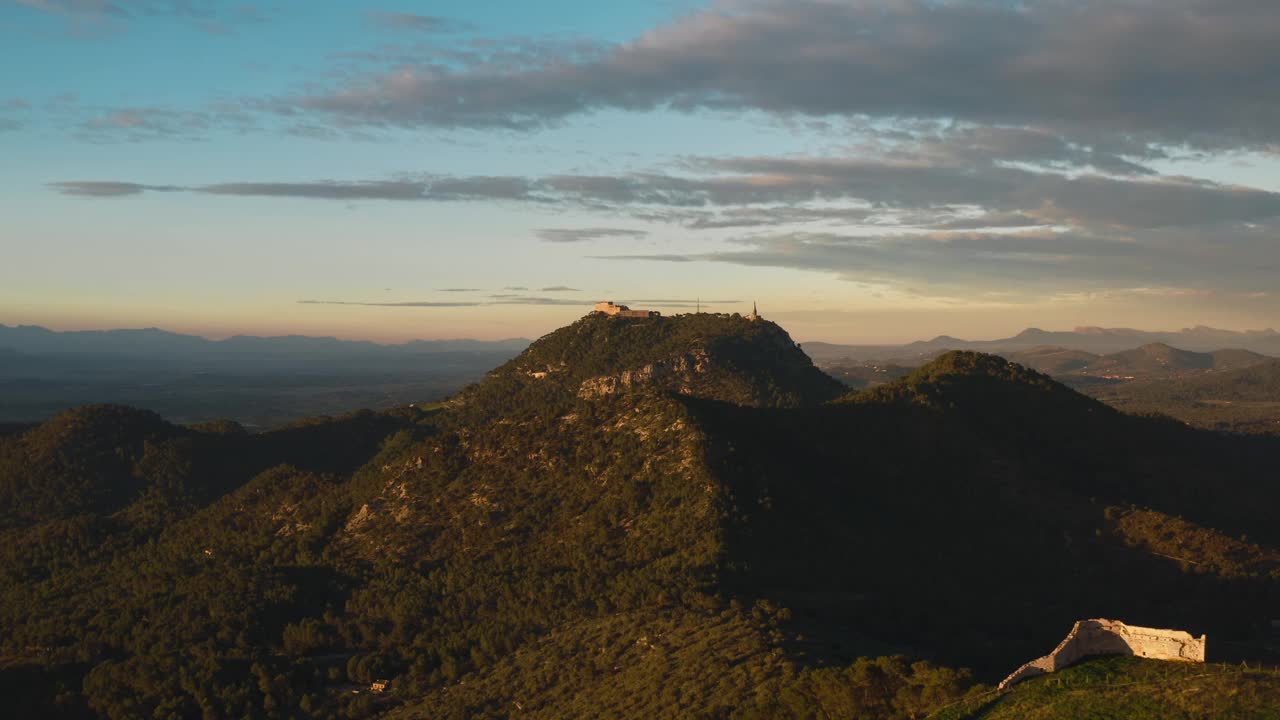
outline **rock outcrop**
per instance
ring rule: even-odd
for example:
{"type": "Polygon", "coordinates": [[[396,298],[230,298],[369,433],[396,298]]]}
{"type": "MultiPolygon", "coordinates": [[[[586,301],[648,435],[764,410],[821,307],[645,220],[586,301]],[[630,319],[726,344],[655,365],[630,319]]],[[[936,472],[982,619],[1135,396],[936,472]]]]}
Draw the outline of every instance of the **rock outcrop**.
{"type": "Polygon", "coordinates": [[[1028,678],[1057,671],[1076,663],[1085,657],[1101,655],[1128,655],[1151,659],[1205,663],[1206,636],[1195,637],[1184,631],[1129,626],[1122,622],[1103,619],[1091,619],[1077,622],[1064,640],[1049,654],[1026,663],[999,683],[999,690],[1028,678]]]}
{"type": "Polygon", "coordinates": [[[637,369],[625,370],[617,374],[594,377],[583,381],[578,391],[578,397],[590,398],[613,394],[623,389],[647,385],[654,385],[670,379],[691,379],[694,375],[706,373],[710,367],[710,359],[706,350],[697,349],[663,361],[651,363],[637,369]]]}

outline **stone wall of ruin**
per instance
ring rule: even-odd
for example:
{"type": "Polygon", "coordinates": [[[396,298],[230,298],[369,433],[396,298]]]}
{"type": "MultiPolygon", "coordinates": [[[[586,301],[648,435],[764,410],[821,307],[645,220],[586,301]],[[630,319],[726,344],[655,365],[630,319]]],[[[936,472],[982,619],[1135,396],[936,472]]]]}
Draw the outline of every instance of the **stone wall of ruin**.
{"type": "Polygon", "coordinates": [[[1129,626],[1122,622],[1103,619],[1078,621],[1064,640],[1049,654],[1026,663],[999,684],[1002,689],[1027,678],[1063,669],[1089,656],[1106,655],[1129,655],[1152,659],[1192,662],[1205,662],[1206,639],[1204,635],[1197,638],[1184,631],[1129,626]]]}

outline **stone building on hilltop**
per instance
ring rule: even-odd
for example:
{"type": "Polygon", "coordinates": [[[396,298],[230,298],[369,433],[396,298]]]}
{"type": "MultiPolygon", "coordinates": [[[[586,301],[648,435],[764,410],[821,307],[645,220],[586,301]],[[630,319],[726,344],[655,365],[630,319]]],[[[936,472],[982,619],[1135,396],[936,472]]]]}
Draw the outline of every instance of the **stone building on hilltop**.
{"type": "Polygon", "coordinates": [[[616,304],[611,301],[602,301],[595,304],[594,311],[613,317],[634,318],[649,318],[656,317],[660,315],[657,311],[647,310],[632,310],[628,306],[616,304]]]}

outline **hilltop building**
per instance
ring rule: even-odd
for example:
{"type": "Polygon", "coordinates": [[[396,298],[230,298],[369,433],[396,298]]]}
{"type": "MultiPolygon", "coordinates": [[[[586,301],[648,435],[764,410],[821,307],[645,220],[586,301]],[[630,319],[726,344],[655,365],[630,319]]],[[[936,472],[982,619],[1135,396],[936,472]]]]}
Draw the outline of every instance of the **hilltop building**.
{"type": "Polygon", "coordinates": [[[753,300],[753,308],[750,314],[746,316],[746,319],[750,321],[757,321],[762,319],[758,312],[757,307],[755,302],[753,300]]]}
{"type": "Polygon", "coordinates": [[[616,304],[611,301],[602,301],[595,304],[594,311],[610,316],[628,318],[650,318],[659,316],[660,312],[649,310],[632,310],[628,306],[616,304]]]}

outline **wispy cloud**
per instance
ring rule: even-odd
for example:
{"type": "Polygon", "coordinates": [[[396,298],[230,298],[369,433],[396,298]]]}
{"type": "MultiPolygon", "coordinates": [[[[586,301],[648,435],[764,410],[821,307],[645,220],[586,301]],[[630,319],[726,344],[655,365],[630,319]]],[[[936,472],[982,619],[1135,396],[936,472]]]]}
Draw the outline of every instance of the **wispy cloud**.
{"type": "Polygon", "coordinates": [[[214,0],[16,0],[17,4],[33,10],[65,18],[72,33],[84,34],[89,30],[109,30],[126,28],[129,21],[142,18],[168,18],[180,21],[210,34],[227,34],[240,25],[262,22],[265,16],[260,8],[246,3],[225,3],[214,0]]]}
{"type": "Polygon", "coordinates": [[[184,187],[112,181],[70,181],[51,184],[57,192],[73,195],[121,196],[153,191],[178,191],[221,196],[298,198],[319,200],[470,201],[518,202],[657,216],[669,211],[691,220],[689,227],[761,226],[819,219],[852,223],[886,224],[897,213],[927,212],[926,222],[952,223],[987,216],[995,227],[1014,223],[1101,229],[1172,228],[1232,222],[1257,222],[1280,216],[1280,193],[1179,178],[1119,178],[1101,175],[1068,175],[992,165],[981,166],[910,164],[866,158],[741,157],[701,159],[702,177],[647,174],[604,176],[554,176],[531,178],[510,176],[432,177],[416,180],[328,181],[280,183],[240,182],[184,187]],[[830,203],[856,204],[831,209],[830,203]],[[826,208],[805,203],[828,203],[826,208]]]}
{"type": "Polygon", "coordinates": [[[640,238],[647,237],[649,233],[643,230],[603,227],[594,227],[590,228],[548,228],[536,230],[537,237],[545,242],[562,243],[577,243],[609,238],[640,238]]]}
{"type": "Polygon", "coordinates": [[[534,296],[520,296],[494,295],[490,304],[496,305],[567,306],[579,306],[589,310],[588,304],[582,300],[534,296]]]}
{"type": "Polygon", "coordinates": [[[1140,230],[1122,238],[1063,232],[969,232],[871,236],[830,233],[791,233],[745,237],[734,241],[735,248],[704,253],[596,256],[612,261],[705,262],[828,273],[847,280],[893,286],[911,294],[944,297],[999,288],[1013,295],[1042,298],[1061,292],[1143,287],[1177,287],[1187,290],[1178,297],[1215,290],[1237,292],[1255,291],[1280,269],[1280,252],[1273,240],[1280,227],[1280,222],[1264,226],[1220,225],[1210,233],[1182,230],[1140,230]]]}
{"type": "Polygon", "coordinates": [[[450,302],[428,301],[380,302],[368,302],[333,300],[298,300],[297,304],[314,305],[334,305],[405,308],[439,308],[462,307],[475,307],[484,303],[476,302],[450,302]]]}
{"type": "Polygon", "coordinates": [[[188,189],[177,186],[157,185],[147,185],[135,183],[114,181],[63,181],[49,184],[61,194],[85,197],[117,197],[139,195],[148,192],[183,192],[188,189]]]}
{"type": "Polygon", "coordinates": [[[553,286],[540,288],[540,292],[582,292],[579,289],[561,285],[562,286],[553,286]]]}
{"type": "MultiPolygon", "coordinates": [[[[208,139],[212,133],[222,131],[242,133],[257,128],[256,119],[250,114],[235,108],[223,107],[193,111],[154,106],[134,106],[97,111],[78,122],[76,134],[79,138],[93,142],[168,140],[181,140],[196,141],[208,139]]],[[[62,109],[75,115],[90,111],[70,106],[62,109]]]]}
{"type": "Polygon", "coordinates": [[[457,28],[457,24],[448,18],[410,13],[371,11],[365,14],[371,24],[381,28],[395,30],[432,33],[450,31],[457,28]]]}
{"type": "Polygon", "coordinates": [[[495,306],[575,306],[584,308],[584,312],[589,309],[589,303],[583,300],[536,296],[526,296],[511,294],[493,294],[483,300],[467,301],[414,301],[382,302],[312,299],[298,300],[297,304],[312,305],[334,305],[393,308],[449,308],[495,306]]]}

